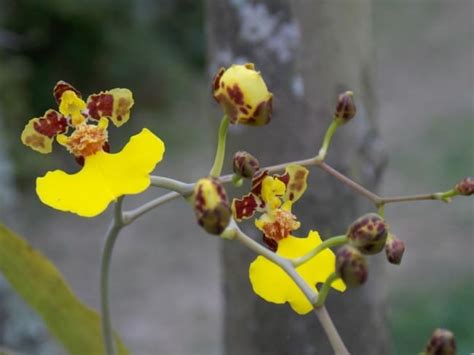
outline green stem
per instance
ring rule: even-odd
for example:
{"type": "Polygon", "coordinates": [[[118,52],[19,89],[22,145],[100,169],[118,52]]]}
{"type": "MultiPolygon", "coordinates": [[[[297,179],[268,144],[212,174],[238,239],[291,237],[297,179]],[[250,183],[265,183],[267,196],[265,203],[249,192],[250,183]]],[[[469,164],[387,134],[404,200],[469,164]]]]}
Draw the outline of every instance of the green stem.
{"type": "Polygon", "coordinates": [[[385,203],[381,203],[378,205],[377,212],[382,218],[384,218],[385,214],[385,203]]]}
{"type": "Polygon", "coordinates": [[[328,239],[324,241],[316,247],[306,254],[300,257],[292,259],[291,262],[294,267],[298,267],[302,265],[314,257],[325,249],[334,247],[345,244],[348,240],[346,235],[342,235],[340,236],[336,236],[328,239]]]}
{"type": "Polygon", "coordinates": [[[319,161],[323,161],[325,158],[331,141],[333,136],[337,129],[341,124],[341,121],[336,119],[332,121],[326,132],[324,136],[322,145],[316,158],[319,161]]]}
{"type": "Polygon", "coordinates": [[[314,306],[317,308],[323,306],[327,297],[329,293],[332,283],[339,279],[339,275],[335,272],[332,273],[332,274],[328,276],[328,277],[322,286],[319,292],[319,294],[316,302],[314,306]]]}
{"type": "Polygon", "coordinates": [[[228,116],[224,116],[221,121],[219,128],[218,135],[218,143],[214,163],[209,174],[214,177],[219,177],[222,170],[225,153],[226,140],[229,122],[228,116]]]}
{"type": "Polygon", "coordinates": [[[108,290],[109,292],[109,274],[110,264],[113,248],[120,231],[124,226],[122,218],[122,197],[120,197],[115,204],[114,217],[106,236],[106,240],[102,254],[101,265],[100,280],[102,328],[103,339],[106,353],[108,355],[115,355],[114,344],[110,316],[108,290]]]}
{"type": "Polygon", "coordinates": [[[454,190],[447,190],[449,191],[427,194],[411,195],[405,196],[385,197],[380,199],[379,206],[382,202],[384,204],[391,203],[408,202],[412,201],[433,200],[438,200],[446,202],[450,202],[452,197],[457,196],[458,192],[454,190]]]}

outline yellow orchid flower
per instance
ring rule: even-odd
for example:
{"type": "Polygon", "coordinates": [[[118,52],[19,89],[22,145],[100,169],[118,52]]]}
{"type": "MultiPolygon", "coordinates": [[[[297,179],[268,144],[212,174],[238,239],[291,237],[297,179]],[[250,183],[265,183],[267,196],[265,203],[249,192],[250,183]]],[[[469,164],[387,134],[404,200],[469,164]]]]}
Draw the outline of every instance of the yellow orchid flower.
{"type": "Polygon", "coordinates": [[[108,118],[117,126],[124,124],[130,117],[130,110],[134,103],[132,93],[127,89],[115,89],[88,96],[87,103],[83,101],[79,92],[68,83],[61,81],[54,88],[53,93],[59,105],[59,111],[49,110],[41,117],[31,119],[22,131],[21,139],[24,144],[37,151],[44,154],[51,152],[54,138],[70,152],[83,167],[80,171],[74,174],[69,174],[60,170],[51,171],[36,180],[36,191],[41,201],[49,206],[62,211],[68,211],[86,217],[93,217],[103,212],[112,201],[125,194],[136,194],[144,191],[151,184],[149,175],[163,156],[165,149],[163,141],[147,129],[133,136],[121,151],[115,154],[109,153],[108,136],[108,118]],[[72,133],[67,135],[71,128],[72,133]]]}
{"type": "MultiPolygon", "coordinates": [[[[232,208],[235,220],[239,221],[253,217],[256,212],[262,212],[261,216],[255,220],[255,225],[263,234],[263,240],[267,247],[280,256],[287,258],[295,258],[303,256],[318,246],[322,241],[317,231],[310,231],[306,238],[293,236],[292,232],[300,227],[300,223],[291,211],[292,206],[303,194],[307,187],[308,170],[302,166],[294,164],[287,167],[283,175],[269,176],[267,171],[261,171],[253,176],[251,192],[240,199],[233,199],[232,208]]],[[[259,255],[249,266],[249,278],[255,293],[269,302],[280,304],[288,302],[294,311],[300,314],[305,314],[311,311],[313,307],[296,284],[281,268],[264,257],[259,255]]],[[[318,283],[323,283],[335,270],[335,255],[329,248],[295,269],[300,275],[315,292],[318,283]]],[[[346,287],[342,280],[337,280],[331,285],[335,290],[344,291],[346,287]]]]}
{"type": "MultiPolygon", "coordinates": [[[[267,301],[278,304],[283,304],[287,302],[296,313],[301,314],[305,314],[311,311],[313,307],[303,293],[290,277],[277,265],[262,256],[258,256],[250,265],[249,270],[249,276],[254,292],[267,301]]],[[[327,249],[295,269],[298,273],[315,292],[316,290],[316,285],[325,281],[329,275],[335,271],[335,255],[331,250],[327,249]]],[[[275,253],[283,257],[290,258],[301,257],[316,247],[322,242],[318,232],[311,230],[306,238],[297,237],[290,235],[278,241],[278,247],[275,253]]],[[[333,288],[339,291],[344,291],[346,287],[342,280],[339,279],[332,284],[333,288]]]]}

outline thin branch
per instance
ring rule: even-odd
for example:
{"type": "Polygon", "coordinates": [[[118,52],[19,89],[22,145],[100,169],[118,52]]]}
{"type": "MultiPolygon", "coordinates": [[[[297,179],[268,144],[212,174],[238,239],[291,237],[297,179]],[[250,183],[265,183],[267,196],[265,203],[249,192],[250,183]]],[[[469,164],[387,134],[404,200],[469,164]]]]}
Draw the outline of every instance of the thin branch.
{"type": "Polygon", "coordinates": [[[326,308],[324,306],[319,308],[315,308],[314,311],[324,329],[327,336],[336,355],[348,355],[350,354],[342,340],[331,318],[328,313],[326,308]]]}
{"type": "Polygon", "coordinates": [[[113,219],[107,233],[101,261],[100,285],[101,307],[101,312],[102,330],[105,349],[107,355],[115,355],[114,344],[110,316],[108,297],[109,285],[109,273],[111,257],[114,245],[120,231],[124,227],[122,211],[122,205],[123,197],[120,197],[115,204],[114,209],[114,214],[113,219]]]}
{"type": "Polygon", "coordinates": [[[440,192],[428,194],[423,194],[403,196],[387,197],[381,198],[381,203],[383,204],[414,201],[431,200],[439,200],[445,202],[450,202],[452,197],[453,197],[459,194],[454,190],[450,190],[445,192],[440,192]]]}
{"type": "Polygon", "coordinates": [[[125,226],[131,223],[141,216],[152,210],[157,207],[167,202],[175,199],[181,196],[178,192],[170,192],[154,199],[137,208],[123,213],[123,222],[125,226]]]}
{"type": "Polygon", "coordinates": [[[181,195],[185,196],[192,193],[194,187],[194,183],[185,183],[181,181],[175,179],[164,177],[150,175],[150,184],[153,186],[177,192],[181,195]]]}
{"type": "Polygon", "coordinates": [[[338,171],[323,161],[316,165],[340,181],[360,194],[366,197],[376,205],[380,204],[381,198],[376,194],[368,190],[362,186],[338,171]]]}

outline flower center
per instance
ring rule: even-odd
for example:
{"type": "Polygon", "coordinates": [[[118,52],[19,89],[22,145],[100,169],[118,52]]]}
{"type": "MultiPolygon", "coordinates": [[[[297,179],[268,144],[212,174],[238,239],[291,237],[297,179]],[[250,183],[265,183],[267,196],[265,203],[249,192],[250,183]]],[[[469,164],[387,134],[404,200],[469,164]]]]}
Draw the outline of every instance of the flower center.
{"type": "Polygon", "coordinates": [[[81,124],[77,126],[75,130],[67,140],[65,144],[68,151],[77,157],[86,157],[94,154],[102,150],[107,140],[108,136],[106,128],[102,124],[96,125],[81,124]]]}
{"type": "Polygon", "coordinates": [[[262,229],[265,237],[278,241],[283,239],[289,236],[292,231],[298,229],[300,226],[300,222],[297,221],[295,216],[290,212],[282,209],[278,209],[272,212],[272,217],[273,217],[271,221],[264,222],[262,229]]]}

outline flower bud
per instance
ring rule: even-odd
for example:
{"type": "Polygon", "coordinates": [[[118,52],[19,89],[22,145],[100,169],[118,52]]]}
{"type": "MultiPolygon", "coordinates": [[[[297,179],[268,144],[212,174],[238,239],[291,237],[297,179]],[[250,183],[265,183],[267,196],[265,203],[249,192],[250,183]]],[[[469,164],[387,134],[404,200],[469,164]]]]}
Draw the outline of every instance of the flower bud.
{"type": "Polygon", "coordinates": [[[461,195],[468,196],[474,194],[474,178],[472,177],[466,177],[457,184],[456,185],[454,189],[457,192],[461,195]]]}
{"type": "Polygon", "coordinates": [[[234,154],[233,160],[233,169],[234,173],[245,178],[252,178],[255,172],[259,170],[259,162],[254,156],[247,152],[243,151],[239,151],[234,154]]]}
{"type": "Polygon", "coordinates": [[[353,96],[353,91],[347,91],[339,95],[334,115],[334,119],[339,119],[342,123],[346,123],[354,117],[356,113],[356,107],[354,103],[353,96]]]}
{"type": "Polygon", "coordinates": [[[218,235],[222,233],[230,222],[231,212],[225,190],[219,180],[213,177],[209,177],[198,180],[194,189],[194,209],[198,223],[209,233],[218,235]]]}
{"type": "Polygon", "coordinates": [[[425,355],[456,355],[456,346],[454,334],[450,331],[446,329],[438,328],[433,333],[425,349],[425,355]]]}
{"type": "Polygon", "coordinates": [[[348,288],[354,287],[358,286],[362,284],[366,281],[368,273],[368,269],[367,264],[364,257],[356,248],[346,245],[339,249],[336,254],[336,271],[344,282],[348,288]]]}
{"type": "Polygon", "coordinates": [[[405,243],[394,235],[390,234],[385,245],[385,250],[387,259],[390,263],[398,265],[400,264],[405,250],[405,243]]]}
{"type": "Polygon", "coordinates": [[[272,108],[272,95],[268,90],[266,85],[260,73],[256,71],[253,64],[249,63],[243,65],[233,65],[227,69],[221,68],[215,76],[213,82],[213,95],[216,101],[220,103],[226,115],[229,117],[230,123],[258,126],[265,125],[271,120],[272,108]]]}
{"type": "Polygon", "coordinates": [[[378,214],[373,213],[369,213],[357,219],[349,228],[347,235],[350,244],[358,249],[365,254],[375,254],[380,252],[384,247],[388,234],[385,222],[378,214]]]}

